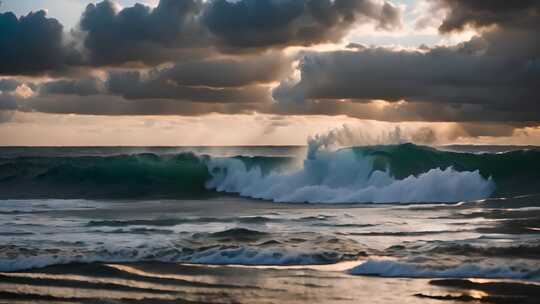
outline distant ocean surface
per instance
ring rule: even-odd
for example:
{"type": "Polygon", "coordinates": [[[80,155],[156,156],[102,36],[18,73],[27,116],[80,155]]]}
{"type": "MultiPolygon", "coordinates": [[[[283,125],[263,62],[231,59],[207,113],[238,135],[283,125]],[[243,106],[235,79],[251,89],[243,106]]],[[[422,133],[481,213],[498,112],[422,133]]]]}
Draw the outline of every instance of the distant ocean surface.
{"type": "Polygon", "coordinates": [[[540,279],[540,151],[535,147],[495,146],[450,146],[435,148],[410,144],[351,147],[329,150],[313,142],[307,147],[177,147],[0,148],[0,303],[32,302],[105,303],[298,303],[310,300],[325,303],[355,303],[380,289],[387,294],[369,303],[395,303],[407,296],[412,303],[436,303],[440,300],[473,300],[488,296],[497,301],[525,295],[526,301],[538,299],[540,279]],[[470,290],[485,292],[478,296],[470,290]],[[520,287],[517,295],[509,292],[520,287]],[[469,281],[479,277],[487,281],[469,281]]]}

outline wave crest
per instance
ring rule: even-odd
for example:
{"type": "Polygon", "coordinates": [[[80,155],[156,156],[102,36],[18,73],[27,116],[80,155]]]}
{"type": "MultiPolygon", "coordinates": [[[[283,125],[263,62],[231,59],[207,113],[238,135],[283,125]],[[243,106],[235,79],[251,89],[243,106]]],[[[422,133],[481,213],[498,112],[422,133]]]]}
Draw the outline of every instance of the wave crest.
{"type": "Polygon", "coordinates": [[[280,202],[339,203],[382,203],[447,202],[470,201],[489,197],[495,189],[495,184],[491,178],[483,178],[479,171],[467,171],[459,172],[450,167],[445,169],[435,168],[416,176],[410,175],[402,179],[393,178],[388,167],[385,171],[374,169],[375,157],[356,153],[351,148],[336,151],[318,150],[325,145],[315,143],[315,148],[310,148],[302,168],[288,172],[272,172],[265,175],[259,167],[247,168],[244,163],[236,159],[223,158],[219,159],[210,159],[208,163],[209,171],[212,176],[206,187],[222,192],[237,193],[243,196],[280,202]]]}

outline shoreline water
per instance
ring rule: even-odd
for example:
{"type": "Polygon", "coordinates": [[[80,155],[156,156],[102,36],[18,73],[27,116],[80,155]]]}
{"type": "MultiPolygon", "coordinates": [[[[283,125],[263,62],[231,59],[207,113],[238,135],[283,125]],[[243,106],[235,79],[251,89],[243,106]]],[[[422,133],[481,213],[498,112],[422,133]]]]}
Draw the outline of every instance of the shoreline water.
{"type": "MultiPolygon", "coordinates": [[[[463,167],[452,176],[458,179],[425,179],[425,184],[412,183],[377,203],[328,204],[293,202],[277,203],[257,198],[264,188],[255,188],[240,195],[214,191],[212,196],[162,199],[150,196],[116,197],[110,193],[127,193],[133,189],[168,191],[182,189],[184,179],[176,179],[200,160],[197,155],[164,157],[157,154],[128,157],[57,157],[4,159],[1,185],[16,184],[11,190],[29,192],[46,189],[51,195],[13,199],[0,199],[0,303],[285,303],[355,303],[367,299],[372,303],[462,303],[466,301],[497,303],[538,303],[537,287],[540,275],[540,195],[526,195],[527,191],[501,197],[481,195],[478,199],[455,200],[452,191],[469,191],[460,185],[463,174],[471,174],[476,166],[496,172],[495,187],[509,187],[525,179],[536,178],[530,165],[516,177],[506,163],[514,157],[523,160],[521,153],[498,155],[451,154],[413,145],[400,145],[322,153],[314,159],[308,157],[291,171],[302,178],[291,178],[279,169],[284,159],[289,163],[293,154],[276,159],[257,156],[216,158],[227,165],[219,167],[227,176],[219,184],[228,187],[249,186],[253,180],[264,186],[269,175],[286,186],[282,193],[292,193],[313,182],[319,187],[308,192],[319,201],[329,202],[345,192],[401,184],[411,171],[409,159],[423,153],[438,158],[429,162],[412,162],[417,171],[426,172],[449,162],[463,167]],[[104,193],[102,198],[53,199],[54,189],[76,193],[104,193]],[[421,191],[427,189],[440,200],[411,200],[400,190],[421,191]],[[385,178],[380,185],[365,172],[381,172],[385,178]],[[393,166],[393,172],[382,170],[380,159],[393,166]],[[27,188],[31,184],[55,188],[27,188]],[[326,187],[338,192],[316,192],[326,187]],[[393,197],[403,198],[391,204],[393,197]]],[[[488,177],[478,177],[474,181],[487,181],[488,177]]]]}
{"type": "Polygon", "coordinates": [[[0,303],[161,303],[276,303],[301,303],[307,301],[318,303],[352,303],[365,302],[368,298],[370,303],[442,303],[482,302],[495,303],[536,303],[540,298],[540,284],[526,281],[503,280],[386,278],[363,276],[352,276],[342,272],[317,270],[310,268],[258,268],[227,266],[181,265],[177,264],[151,263],[108,264],[93,263],[83,264],[58,265],[22,272],[0,273],[0,303]]]}

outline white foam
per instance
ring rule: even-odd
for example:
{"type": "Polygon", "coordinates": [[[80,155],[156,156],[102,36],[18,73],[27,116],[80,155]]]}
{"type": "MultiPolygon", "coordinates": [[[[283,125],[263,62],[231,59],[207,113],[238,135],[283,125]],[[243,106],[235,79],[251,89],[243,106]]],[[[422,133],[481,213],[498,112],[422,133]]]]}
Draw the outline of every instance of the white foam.
{"type": "Polygon", "coordinates": [[[373,170],[373,157],[362,156],[349,149],[334,151],[320,148],[328,145],[317,143],[311,144],[302,168],[288,172],[272,172],[266,175],[257,167],[248,169],[241,160],[226,158],[212,159],[207,163],[213,178],[207,183],[207,187],[222,192],[237,193],[243,196],[280,202],[339,203],[386,203],[443,202],[455,202],[476,200],[489,197],[495,189],[494,181],[483,178],[478,171],[468,172],[459,172],[451,168],[442,169],[437,168],[416,176],[410,176],[400,180],[396,179],[387,171],[373,170]]]}
{"type": "Polygon", "coordinates": [[[434,278],[496,278],[517,279],[540,280],[540,268],[534,269],[527,266],[512,265],[496,266],[485,266],[478,264],[466,263],[451,267],[436,267],[418,264],[401,262],[390,260],[369,260],[350,270],[349,273],[355,275],[372,275],[386,277],[434,278]]]}

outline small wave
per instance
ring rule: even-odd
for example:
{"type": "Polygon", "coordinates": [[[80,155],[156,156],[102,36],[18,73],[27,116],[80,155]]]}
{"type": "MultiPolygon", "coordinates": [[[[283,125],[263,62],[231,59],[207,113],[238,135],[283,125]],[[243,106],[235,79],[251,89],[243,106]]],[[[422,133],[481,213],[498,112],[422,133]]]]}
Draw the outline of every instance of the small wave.
{"type": "MultiPolygon", "coordinates": [[[[276,248],[268,243],[262,243],[254,246],[244,245],[223,245],[209,246],[198,249],[180,248],[126,248],[115,250],[100,249],[91,251],[78,251],[74,249],[70,252],[43,252],[38,249],[26,249],[23,256],[20,252],[16,258],[0,258],[0,272],[6,272],[42,268],[47,266],[80,263],[84,264],[97,262],[106,263],[139,262],[145,261],[150,262],[181,263],[215,265],[225,265],[229,264],[244,265],[272,265],[276,266],[295,265],[314,265],[333,264],[341,261],[355,259],[353,255],[333,250],[317,250],[308,248],[304,250],[297,248],[276,248]]],[[[273,245],[280,245],[280,242],[273,242],[273,245]]]]}
{"type": "Polygon", "coordinates": [[[355,275],[379,276],[386,277],[399,277],[422,278],[498,278],[515,279],[540,280],[540,268],[532,269],[530,267],[510,266],[503,265],[499,266],[483,266],[478,264],[466,263],[460,265],[447,267],[437,266],[439,267],[388,260],[375,260],[371,259],[356,267],[350,270],[349,273],[355,275]]]}
{"type": "Polygon", "coordinates": [[[194,255],[187,261],[191,263],[204,264],[224,265],[228,264],[245,265],[303,265],[326,264],[331,264],[339,262],[342,258],[341,254],[335,251],[311,252],[307,252],[290,250],[286,251],[278,250],[255,248],[247,246],[240,246],[231,248],[213,248],[194,255]]]}
{"type": "Polygon", "coordinates": [[[32,243],[0,245],[0,271],[7,271],[36,268],[57,264],[104,262],[151,262],[214,264],[284,265],[328,264],[353,260],[365,255],[368,248],[363,244],[347,237],[313,232],[277,232],[241,227],[225,227],[221,230],[209,232],[179,232],[160,227],[133,226],[125,227],[97,227],[89,228],[97,236],[93,240],[81,241],[52,241],[32,243]],[[131,234],[119,243],[120,234],[131,234]],[[109,234],[100,241],[101,233],[109,234]]]}

